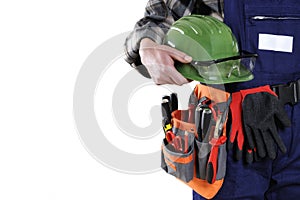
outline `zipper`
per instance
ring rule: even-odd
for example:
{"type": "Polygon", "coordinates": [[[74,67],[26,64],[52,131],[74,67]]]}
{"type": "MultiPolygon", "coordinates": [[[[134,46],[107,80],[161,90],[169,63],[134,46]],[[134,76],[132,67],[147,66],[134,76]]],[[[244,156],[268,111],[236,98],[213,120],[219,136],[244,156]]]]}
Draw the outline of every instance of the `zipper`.
{"type": "Polygon", "coordinates": [[[254,16],[250,18],[253,20],[300,20],[300,17],[280,17],[264,16],[254,16]]]}

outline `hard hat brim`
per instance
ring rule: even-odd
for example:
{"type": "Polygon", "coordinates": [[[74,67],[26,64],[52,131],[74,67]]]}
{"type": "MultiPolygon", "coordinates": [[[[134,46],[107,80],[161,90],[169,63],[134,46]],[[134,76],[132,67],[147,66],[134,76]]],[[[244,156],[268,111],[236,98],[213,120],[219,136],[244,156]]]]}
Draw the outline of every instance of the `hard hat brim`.
{"type": "Polygon", "coordinates": [[[215,75],[213,79],[210,79],[202,76],[197,69],[190,64],[183,64],[181,63],[176,65],[176,68],[185,78],[201,82],[201,83],[212,84],[222,84],[238,82],[244,82],[252,80],[254,76],[251,71],[244,66],[245,65],[240,64],[239,67],[240,70],[244,76],[237,76],[234,74],[228,77],[227,77],[223,75],[227,73],[222,72],[222,68],[218,68],[218,75],[215,75]]]}

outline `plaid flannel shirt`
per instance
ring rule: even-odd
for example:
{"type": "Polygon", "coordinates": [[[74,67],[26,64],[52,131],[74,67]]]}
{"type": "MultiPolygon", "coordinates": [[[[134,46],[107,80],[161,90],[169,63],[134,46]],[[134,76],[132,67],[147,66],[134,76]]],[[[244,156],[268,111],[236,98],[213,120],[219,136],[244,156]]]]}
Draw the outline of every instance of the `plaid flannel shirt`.
{"type": "Polygon", "coordinates": [[[161,44],[166,33],[169,29],[173,22],[174,22],[183,16],[189,15],[193,13],[220,16],[217,12],[222,13],[223,7],[223,0],[149,0],[145,9],[144,17],[138,21],[135,25],[134,29],[126,39],[125,44],[125,49],[126,61],[134,67],[135,66],[141,65],[139,54],[139,44],[142,38],[149,38],[157,43],[161,44]]]}

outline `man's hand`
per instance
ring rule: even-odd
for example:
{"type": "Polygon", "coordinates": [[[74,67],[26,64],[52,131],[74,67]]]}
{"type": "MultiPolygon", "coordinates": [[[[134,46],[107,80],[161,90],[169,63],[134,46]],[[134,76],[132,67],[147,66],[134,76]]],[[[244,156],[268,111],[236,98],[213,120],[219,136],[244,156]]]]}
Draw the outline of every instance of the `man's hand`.
{"type": "Polygon", "coordinates": [[[148,38],[141,39],[139,52],[141,59],[142,63],[147,69],[154,82],[159,85],[162,84],[170,84],[183,85],[189,81],[179,73],[174,66],[174,59],[182,63],[188,63],[192,61],[192,57],[191,57],[184,53],[171,47],[164,45],[160,45],[148,38]]]}

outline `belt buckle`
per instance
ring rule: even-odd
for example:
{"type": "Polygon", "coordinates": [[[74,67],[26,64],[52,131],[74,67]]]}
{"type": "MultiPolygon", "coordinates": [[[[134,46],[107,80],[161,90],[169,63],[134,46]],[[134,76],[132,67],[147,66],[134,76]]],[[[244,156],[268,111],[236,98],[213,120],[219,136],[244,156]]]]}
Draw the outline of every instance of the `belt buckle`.
{"type": "Polygon", "coordinates": [[[297,104],[300,98],[299,89],[300,89],[299,86],[300,81],[294,81],[287,84],[282,84],[273,86],[273,91],[277,94],[279,99],[282,104],[289,104],[293,106],[293,105],[297,104]]]}

